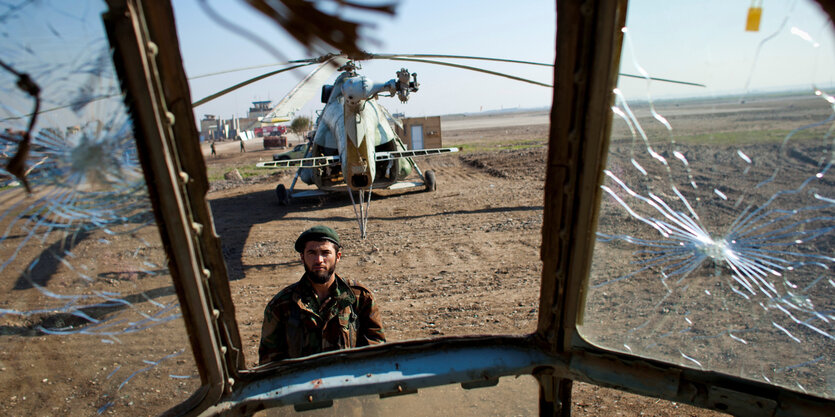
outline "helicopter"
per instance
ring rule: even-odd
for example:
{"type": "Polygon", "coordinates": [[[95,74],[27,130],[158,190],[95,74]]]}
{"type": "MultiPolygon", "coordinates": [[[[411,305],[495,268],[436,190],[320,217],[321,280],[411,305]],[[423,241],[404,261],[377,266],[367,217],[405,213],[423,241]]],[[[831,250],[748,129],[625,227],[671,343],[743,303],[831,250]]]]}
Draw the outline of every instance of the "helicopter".
{"type": "Polygon", "coordinates": [[[437,186],[435,174],[432,170],[422,171],[412,158],[458,152],[459,148],[454,147],[419,149],[408,149],[397,133],[397,126],[402,132],[402,125],[377,99],[382,96],[397,97],[403,104],[409,100],[410,94],[418,91],[417,73],[410,73],[405,67],[397,71],[394,78],[383,83],[375,83],[361,73],[360,61],[378,59],[427,63],[483,72],[545,87],[552,87],[548,84],[474,67],[426,59],[431,58],[456,58],[519,63],[546,66],[550,64],[495,58],[441,55],[385,54],[358,53],[325,54],[321,57],[287,62],[290,67],[255,77],[194,103],[197,106],[256,80],[287,70],[318,63],[318,67],[296,85],[261,121],[289,120],[315,92],[321,83],[321,102],[326,105],[320,112],[305,155],[301,158],[256,163],[257,168],[298,168],[289,189],[283,183],[276,186],[275,192],[279,205],[288,205],[292,199],[323,196],[329,193],[348,191],[362,238],[367,237],[367,222],[372,190],[389,189],[405,189],[423,187],[425,191],[434,191],[437,186]],[[295,190],[298,179],[306,184],[315,186],[316,190],[295,190]],[[340,72],[333,84],[324,84],[324,80],[336,71],[340,72]],[[407,179],[414,171],[419,180],[413,181],[407,179]]]}
{"type": "Polygon", "coordinates": [[[280,205],[287,205],[290,198],[319,196],[329,192],[345,189],[350,195],[362,237],[366,237],[366,229],[372,188],[401,189],[422,186],[428,191],[434,191],[436,187],[434,171],[429,170],[423,173],[411,157],[457,152],[459,148],[443,148],[408,150],[393,128],[399,123],[376,99],[383,93],[398,97],[402,103],[408,102],[409,94],[418,91],[417,75],[403,68],[396,73],[396,78],[380,84],[374,84],[367,78],[358,74],[359,63],[340,57],[329,59],[327,65],[334,61],[344,63],[336,70],[341,71],[333,85],[323,85],[321,99],[325,106],[318,119],[305,157],[281,161],[261,162],[255,165],[260,168],[280,168],[299,167],[288,191],[282,183],[276,187],[276,195],[280,205]],[[318,190],[308,191],[294,191],[295,185],[299,178],[306,184],[315,185],[318,190]],[[421,181],[404,181],[415,170],[421,181]]]}
{"type": "MultiPolygon", "coordinates": [[[[432,64],[479,72],[552,89],[550,84],[482,68],[437,60],[433,58],[488,61],[551,67],[553,64],[500,58],[453,55],[425,54],[376,54],[360,51],[351,53],[328,54],[315,58],[285,62],[289,67],[257,76],[194,103],[197,106],[250,83],[284,71],[318,63],[318,67],[296,85],[261,121],[270,122],[289,120],[313,94],[318,84],[324,84],[321,88],[321,101],[326,107],[320,112],[305,157],[256,163],[257,168],[298,168],[288,191],[283,183],[276,186],[275,192],[279,205],[288,205],[293,198],[319,197],[329,193],[347,191],[350,196],[362,239],[367,236],[367,223],[372,189],[405,189],[423,186],[426,191],[436,190],[436,175],[431,169],[423,173],[412,158],[458,152],[456,147],[409,150],[398,135],[395,126],[403,127],[377,100],[381,95],[396,96],[403,104],[409,100],[410,94],[418,91],[417,74],[402,68],[396,73],[394,78],[383,83],[375,83],[359,73],[361,61],[378,59],[432,64]],[[294,190],[299,178],[306,184],[315,186],[316,190],[294,190]],[[323,82],[335,71],[341,72],[332,85],[323,82]],[[414,171],[421,181],[408,181],[407,178],[414,171]]],[[[704,87],[698,83],[649,77],[651,80],[704,87]]],[[[626,77],[647,78],[630,74],[619,74],[626,77]]]]}

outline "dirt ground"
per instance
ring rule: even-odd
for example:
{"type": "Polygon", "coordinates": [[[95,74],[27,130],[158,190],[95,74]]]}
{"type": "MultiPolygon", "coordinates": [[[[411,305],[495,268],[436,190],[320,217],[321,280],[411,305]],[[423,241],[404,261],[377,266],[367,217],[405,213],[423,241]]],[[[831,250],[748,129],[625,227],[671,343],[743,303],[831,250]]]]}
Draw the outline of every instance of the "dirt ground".
{"type": "MultiPolygon", "coordinates": [[[[214,182],[208,197],[223,247],[247,365],[256,365],[263,307],[277,291],[298,279],[303,271],[292,244],[301,231],[320,222],[335,228],[345,244],[338,274],[359,280],[372,289],[381,308],[388,341],[476,334],[525,334],[536,330],[541,263],[539,257],[542,223],[544,167],[548,126],[547,113],[541,112],[524,123],[503,123],[501,118],[469,128],[461,122],[443,133],[444,146],[475,147],[476,151],[421,159],[420,168],[436,172],[437,191],[378,191],[372,196],[367,239],[361,239],[348,195],[298,201],[279,207],[273,191],[279,182],[289,186],[293,175],[275,170],[243,181],[227,180],[214,182]]],[[[153,333],[117,341],[100,334],[51,335],[38,329],[52,319],[78,320],[52,313],[17,318],[4,315],[0,339],[0,413],[6,415],[152,415],[188,397],[199,386],[182,324],[176,320],[152,328],[153,333]],[[95,353],[114,343],[118,350],[95,353]]],[[[130,234],[132,241],[105,248],[106,235],[97,231],[71,241],[53,236],[43,241],[39,248],[71,246],[73,256],[97,261],[84,274],[101,278],[87,291],[133,291],[135,305],[151,314],[150,300],[161,305],[177,301],[164,268],[165,259],[152,226],[145,226],[130,234]],[[128,255],[138,240],[148,249],[152,265],[135,266],[128,255]]],[[[411,415],[535,415],[537,394],[532,378],[503,379],[498,387],[462,393],[460,387],[441,387],[396,400],[347,400],[320,414],[411,415]],[[368,407],[366,412],[356,410],[357,401],[368,407]]],[[[720,415],[706,410],[583,384],[575,384],[572,409],[575,415],[680,416],[720,415]]],[[[257,142],[247,143],[247,152],[241,154],[238,142],[218,143],[216,157],[204,148],[210,176],[269,159],[276,150],[263,150],[257,142]]],[[[14,288],[26,279],[27,274],[13,275],[39,256],[37,246],[6,268],[0,308],[13,309],[44,297],[32,288],[14,288]]],[[[707,114],[716,130],[742,129],[763,120],[739,121],[739,112],[707,114]]],[[[67,262],[53,261],[49,271],[56,277],[38,283],[45,288],[76,285],[67,262]]],[[[675,115],[670,119],[684,131],[698,131],[706,119],[675,115]]],[[[6,259],[26,234],[13,234],[1,246],[6,259]]],[[[120,313],[116,310],[99,312],[101,317],[120,313]]]]}

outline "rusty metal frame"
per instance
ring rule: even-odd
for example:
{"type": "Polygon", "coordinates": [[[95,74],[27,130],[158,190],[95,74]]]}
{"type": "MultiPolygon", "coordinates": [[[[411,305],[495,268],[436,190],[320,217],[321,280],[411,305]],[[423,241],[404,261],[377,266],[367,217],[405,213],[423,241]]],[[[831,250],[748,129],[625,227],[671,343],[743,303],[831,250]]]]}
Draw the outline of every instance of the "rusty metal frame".
{"type": "Polygon", "coordinates": [[[109,9],[103,16],[106,32],[113,50],[114,65],[121,80],[126,104],[132,118],[139,157],[149,189],[149,194],[162,241],[169,260],[169,268],[180,304],[202,385],[187,401],[170,410],[170,414],[180,414],[193,410],[204,409],[219,401],[223,393],[230,390],[238,370],[244,363],[239,348],[241,344],[220,246],[205,197],[209,185],[193,118],[187,81],[182,67],[171,7],[169,3],[135,0],[108,0],[109,9]]]}
{"type": "MultiPolygon", "coordinates": [[[[541,256],[543,267],[537,332],[526,336],[455,337],[394,343],[326,354],[246,370],[220,245],[205,198],[208,185],[175,30],[170,3],[144,0],[108,0],[111,9],[104,17],[117,69],[134,122],[139,152],[189,336],[203,386],[189,399],[166,412],[171,415],[249,415],[265,408],[286,405],[308,408],[329,405],[333,399],[376,393],[382,397],[410,393],[425,387],[459,383],[467,389],[494,385],[501,376],[531,374],[540,382],[540,415],[570,415],[571,382],[581,381],[741,415],[823,415],[835,408],[835,401],[803,394],[767,384],[609,351],[590,345],[577,333],[577,323],[581,323],[599,203],[611,123],[612,90],[616,81],[622,39],[620,29],[625,22],[626,0],[566,0],[557,3],[557,56],[545,190],[541,256]]],[[[826,2],[825,9],[833,11],[832,2],[826,2]]]]}

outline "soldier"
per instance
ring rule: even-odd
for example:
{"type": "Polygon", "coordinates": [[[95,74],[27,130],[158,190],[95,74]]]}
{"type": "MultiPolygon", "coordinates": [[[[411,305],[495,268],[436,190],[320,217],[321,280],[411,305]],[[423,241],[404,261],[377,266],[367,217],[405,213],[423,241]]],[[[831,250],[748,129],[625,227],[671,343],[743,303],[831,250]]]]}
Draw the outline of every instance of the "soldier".
{"type": "Polygon", "coordinates": [[[215,142],[213,141],[212,141],[210,146],[211,152],[211,156],[215,156],[217,155],[215,146],[215,142]]]}
{"type": "Polygon", "coordinates": [[[334,272],[342,255],[338,235],[333,229],[320,225],[303,231],[294,244],[304,266],[305,273],[299,281],[281,290],[268,304],[265,310],[259,349],[259,364],[273,361],[310,355],[327,351],[385,343],[380,312],[369,290],[355,281],[348,282],[334,272]]]}

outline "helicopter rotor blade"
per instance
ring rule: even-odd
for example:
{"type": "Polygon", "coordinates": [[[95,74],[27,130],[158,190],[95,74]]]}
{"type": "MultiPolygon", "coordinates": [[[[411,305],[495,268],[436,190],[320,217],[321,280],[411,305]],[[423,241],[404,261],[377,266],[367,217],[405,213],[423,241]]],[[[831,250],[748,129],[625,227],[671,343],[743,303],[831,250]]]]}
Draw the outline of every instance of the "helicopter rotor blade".
{"type": "MultiPolygon", "coordinates": [[[[338,67],[350,59],[344,55],[336,54],[327,54],[319,57],[290,61],[285,64],[296,64],[289,67],[263,74],[237,84],[193,103],[192,107],[196,107],[250,84],[265,78],[287,71],[318,63],[323,64],[298,84],[270,113],[275,117],[279,112],[284,113],[297,110],[298,102],[306,102],[318,86],[313,88],[304,87],[317,83],[322,84],[338,67]],[[332,70],[323,70],[330,67],[332,70]]],[[[456,55],[432,54],[368,54],[360,60],[379,59],[423,63],[445,66],[485,73],[549,88],[554,87],[549,84],[512,75],[477,67],[434,60],[424,58],[459,59],[480,60],[553,67],[551,64],[529,61],[484,57],[456,55]]],[[[701,87],[707,87],[703,84],[656,77],[642,76],[624,73],[619,73],[620,76],[639,79],[645,79],[662,82],[701,87]]],[[[259,66],[254,66],[227,70],[195,76],[189,79],[195,79],[244,70],[262,68],[281,64],[268,64],[259,66]]]]}
{"type": "Polygon", "coordinates": [[[192,77],[189,77],[188,80],[193,80],[218,75],[255,69],[266,68],[277,66],[291,65],[296,64],[305,64],[322,63],[339,54],[327,54],[318,57],[295,60],[279,63],[266,64],[235,68],[209,73],[197,75],[192,77]]]}
{"type": "Polygon", "coordinates": [[[453,55],[433,54],[372,54],[373,58],[383,59],[402,58],[419,58],[424,59],[428,58],[451,59],[458,59],[479,60],[510,63],[534,65],[539,66],[553,67],[553,64],[547,63],[499,58],[453,55]]]}
{"type": "Polygon", "coordinates": [[[402,61],[433,64],[474,71],[498,76],[515,80],[545,87],[552,88],[552,85],[507,74],[476,67],[439,61],[410,58],[387,57],[378,59],[385,59],[395,61],[402,61]]]}
{"type": "Polygon", "coordinates": [[[214,72],[202,74],[194,76],[188,78],[188,80],[194,80],[213,76],[231,73],[264,68],[305,63],[315,63],[315,61],[309,60],[294,60],[296,61],[291,61],[279,63],[266,64],[251,66],[235,68],[214,72]]]}
{"type": "Polygon", "coordinates": [[[314,64],[314,62],[308,63],[300,64],[274,71],[249,79],[225,89],[192,103],[192,107],[197,107],[224,95],[260,80],[280,73],[314,64]]]}
{"type": "Polygon", "coordinates": [[[316,94],[327,79],[340,67],[346,63],[348,59],[340,54],[330,57],[309,74],[300,82],[275,106],[265,115],[264,119],[279,118],[289,118],[302,107],[316,94]]]}
{"type": "MultiPolygon", "coordinates": [[[[477,60],[523,64],[540,66],[553,67],[553,64],[529,61],[517,60],[498,58],[470,56],[434,54],[372,54],[372,58],[382,59],[399,60],[395,58],[429,58],[452,59],[462,59],[477,60]]],[[[699,83],[675,80],[666,78],[642,76],[625,73],[619,73],[619,75],[630,78],[647,79],[655,81],[678,84],[702,87],[706,87],[706,85],[699,83]]]]}
{"type": "Polygon", "coordinates": [[[655,77],[643,76],[624,73],[619,73],[620,76],[639,79],[647,79],[655,81],[671,83],[686,85],[702,87],[706,88],[705,84],[668,79],[655,77]]]}

